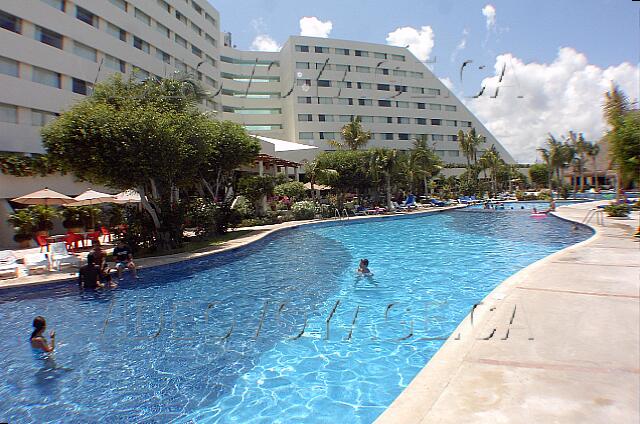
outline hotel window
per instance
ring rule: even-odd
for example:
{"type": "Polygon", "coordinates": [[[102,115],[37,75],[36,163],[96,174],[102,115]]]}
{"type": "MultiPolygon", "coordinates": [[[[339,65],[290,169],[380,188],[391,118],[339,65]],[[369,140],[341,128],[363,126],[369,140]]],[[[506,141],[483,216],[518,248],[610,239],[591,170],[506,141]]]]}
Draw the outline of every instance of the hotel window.
{"type": "Polygon", "coordinates": [[[73,49],[73,53],[78,56],[91,61],[97,62],[97,50],[76,41],[74,41],[73,49]]]}
{"type": "Polygon", "coordinates": [[[382,139],[385,140],[394,140],[393,133],[383,133],[382,135],[382,139]]]}
{"type": "Polygon", "coordinates": [[[469,121],[460,121],[460,126],[465,127],[472,127],[472,123],[469,121]]]}
{"type": "Polygon", "coordinates": [[[351,122],[353,118],[353,115],[339,115],[339,122],[351,122]]]}
{"type": "Polygon", "coordinates": [[[373,104],[371,99],[358,99],[358,104],[361,106],[372,106],[373,104]]]}
{"type": "Polygon", "coordinates": [[[319,80],[317,81],[318,87],[331,87],[331,81],[329,80],[319,80]]]}
{"type": "Polygon", "coordinates": [[[202,29],[198,26],[192,22],[191,23],[191,29],[196,33],[201,36],[202,36],[202,29]]]}
{"type": "Polygon", "coordinates": [[[192,1],[191,3],[192,7],[198,14],[202,14],[202,8],[196,3],[192,1]]]}
{"type": "Polygon", "coordinates": [[[415,120],[416,124],[421,125],[427,125],[426,118],[416,118],[415,120]]]}
{"type": "Polygon", "coordinates": [[[375,122],[380,123],[393,123],[393,119],[392,117],[376,116],[375,118],[375,122]]]}
{"type": "Polygon", "coordinates": [[[157,48],[156,49],[156,58],[158,58],[160,60],[165,63],[170,64],[170,55],[167,53],[157,48]]]}
{"type": "Polygon", "coordinates": [[[402,70],[393,70],[393,75],[396,76],[406,77],[406,71],[402,70]]]}
{"type": "Polygon", "coordinates": [[[215,67],[217,63],[216,60],[208,55],[205,55],[205,61],[211,65],[211,66],[215,67]]]}
{"type": "Polygon", "coordinates": [[[0,122],[13,123],[18,123],[18,119],[17,106],[13,105],[4,104],[0,103],[0,122]]]}
{"type": "Polygon", "coordinates": [[[12,59],[0,57],[0,74],[3,74],[15,77],[19,77],[19,63],[12,59]]]}
{"type": "Polygon", "coordinates": [[[421,72],[415,72],[411,71],[410,74],[411,77],[418,78],[423,78],[423,73],[421,72]]]}
{"type": "Polygon", "coordinates": [[[208,34],[205,34],[205,38],[207,42],[212,45],[212,46],[217,47],[217,40],[212,37],[208,34]]]}
{"type": "Polygon", "coordinates": [[[106,32],[114,37],[119,39],[122,41],[126,42],[126,31],[110,23],[107,23],[106,32]]]}
{"type": "Polygon", "coordinates": [[[39,110],[31,109],[31,125],[36,126],[44,126],[46,125],[57,117],[56,113],[39,110]]]}
{"type": "Polygon", "coordinates": [[[310,86],[311,84],[311,80],[309,79],[297,79],[296,81],[296,85],[299,86],[310,86]]]}
{"type": "Polygon", "coordinates": [[[330,115],[320,114],[318,116],[318,120],[321,122],[334,122],[335,120],[334,115],[330,115]]]}
{"type": "Polygon", "coordinates": [[[309,69],[309,62],[296,62],[296,69],[309,69]]]}
{"type": "Polygon", "coordinates": [[[150,74],[148,71],[138,68],[134,67],[132,72],[135,79],[139,81],[143,81],[149,78],[150,74]]]}
{"type": "Polygon", "coordinates": [[[456,127],[457,125],[457,121],[453,120],[446,120],[445,123],[447,126],[451,126],[456,127]]]}
{"type": "Polygon", "coordinates": [[[441,105],[439,104],[429,104],[429,109],[433,111],[441,111],[441,105]]]}
{"type": "Polygon", "coordinates": [[[255,109],[236,109],[235,108],[234,113],[238,114],[259,115],[281,114],[281,109],[277,108],[273,109],[267,109],[257,108],[255,109]]]}
{"type": "Polygon", "coordinates": [[[61,49],[63,48],[63,36],[53,31],[37,26],[35,34],[36,34],[36,39],[45,44],[61,49]]]}
{"type": "Polygon", "coordinates": [[[424,88],[420,87],[411,87],[411,92],[415,94],[424,94],[424,88]]]}
{"type": "Polygon", "coordinates": [[[59,10],[64,12],[65,10],[65,0],[40,0],[43,2],[59,10]]]}
{"type": "Polygon", "coordinates": [[[329,52],[329,48],[327,47],[315,46],[314,49],[315,53],[324,53],[328,54],[329,52]]]}
{"type": "Polygon", "coordinates": [[[376,68],[376,69],[375,73],[379,75],[389,75],[389,69],[383,68],[376,68]]]}
{"type": "Polygon", "coordinates": [[[170,38],[170,31],[167,27],[156,21],[156,30],[164,36],[168,38],[170,38]]]}
{"type": "Polygon", "coordinates": [[[401,108],[409,108],[409,102],[403,101],[397,101],[396,103],[396,107],[401,108]]]}
{"type": "Polygon", "coordinates": [[[175,68],[179,71],[185,73],[187,72],[187,65],[183,62],[179,60],[175,59],[175,68]]]}
{"type": "Polygon", "coordinates": [[[200,49],[194,45],[192,45],[191,48],[193,54],[201,58],[202,58],[202,53],[201,49],[200,49]]]}
{"type": "Polygon", "coordinates": [[[136,18],[145,24],[149,26],[151,26],[151,20],[150,16],[143,12],[137,8],[135,8],[134,15],[136,18]]]}
{"type": "Polygon", "coordinates": [[[325,62],[316,62],[315,67],[317,69],[331,70],[332,69],[332,65],[328,63],[325,64],[325,62]]]}
{"type": "Polygon", "coordinates": [[[109,55],[105,55],[105,62],[104,60],[105,66],[106,66],[117,71],[124,73],[126,72],[126,66],[125,62],[115,57],[109,55]]]}
{"type": "Polygon", "coordinates": [[[391,57],[392,60],[399,61],[405,61],[405,56],[403,55],[392,54],[391,57]]]}
{"type": "Polygon", "coordinates": [[[390,85],[388,84],[377,84],[377,90],[388,91],[390,90],[390,85]]]}
{"type": "Polygon", "coordinates": [[[320,135],[320,139],[327,140],[332,140],[336,139],[337,134],[334,132],[320,132],[319,135],[320,135]]]}
{"type": "Polygon", "coordinates": [[[209,85],[215,88],[217,85],[215,81],[211,77],[205,76],[205,82],[209,85]]]}
{"type": "Polygon", "coordinates": [[[170,13],[171,9],[169,4],[164,0],[157,0],[157,3],[158,5],[169,13],[170,13]]]}
{"type": "Polygon", "coordinates": [[[309,52],[309,46],[303,45],[296,45],[295,47],[295,51],[298,52],[309,52]]]}
{"type": "Polygon", "coordinates": [[[0,11],[0,27],[13,32],[17,33],[21,33],[21,20],[15,16],[2,11],[0,11]]]}
{"type": "Polygon", "coordinates": [[[372,89],[372,84],[370,83],[362,82],[358,82],[357,84],[357,88],[360,89],[372,89]]]}
{"type": "Polygon", "coordinates": [[[81,7],[77,6],[76,7],[76,18],[90,25],[97,27],[98,25],[98,19],[96,15],[95,15],[91,12],[81,7]]]}
{"type": "Polygon", "coordinates": [[[451,157],[459,157],[460,155],[458,150],[450,150],[449,152],[448,150],[448,155],[451,157]]]}
{"type": "Polygon", "coordinates": [[[400,124],[409,124],[410,122],[410,118],[406,117],[397,117],[397,123],[400,124]]]}
{"type": "Polygon", "coordinates": [[[304,97],[300,96],[298,97],[297,98],[297,102],[301,104],[311,104],[311,97],[304,97]]]}
{"type": "Polygon", "coordinates": [[[366,51],[359,50],[355,50],[355,56],[365,57],[369,57],[369,53],[366,51]]]}
{"type": "Polygon", "coordinates": [[[333,104],[333,98],[329,97],[318,97],[318,104],[333,104]]]}
{"type": "Polygon", "coordinates": [[[374,52],[374,58],[381,59],[387,59],[387,55],[386,53],[374,52]]]}
{"type": "Polygon", "coordinates": [[[364,123],[373,123],[374,121],[374,117],[372,116],[360,116],[361,122],[364,123]]]}
{"type": "Polygon", "coordinates": [[[187,25],[187,18],[183,15],[177,10],[176,9],[175,14],[176,19],[177,19],[185,25],[187,25]]]}
{"type": "Polygon", "coordinates": [[[352,82],[350,81],[336,81],[336,87],[343,88],[352,88],[352,82]]]}
{"type": "Polygon", "coordinates": [[[425,103],[416,103],[418,109],[425,109],[425,103]]]}
{"type": "Polygon", "coordinates": [[[312,116],[312,114],[298,114],[298,121],[303,122],[308,122],[313,121],[312,116]]]}
{"type": "Polygon", "coordinates": [[[432,141],[443,141],[444,139],[443,135],[439,134],[432,134],[432,141]]]}
{"type": "Polygon", "coordinates": [[[431,119],[430,121],[431,125],[438,126],[442,125],[442,120],[440,119],[431,119]]]}
{"type": "Polygon", "coordinates": [[[342,55],[350,55],[350,53],[349,49],[340,48],[336,48],[335,50],[335,54],[342,55]]]}
{"type": "Polygon", "coordinates": [[[378,100],[378,106],[385,107],[391,107],[391,101],[389,100],[378,100]]]}
{"type": "Polygon", "coordinates": [[[299,139],[302,140],[312,140],[313,138],[313,132],[299,132],[299,139]]]}
{"type": "Polygon", "coordinates": [[[124,11],[126,12],[127,10],[127,2],[124,0],[109,0],[112,4],[124,11]]]}
{"type": "Polygon", "coordinates": [[[457,141],[457,135],[447,135],[447,141],[457,141]]]}
{"type": "Polygon", "coordinates": [[[136,48],[143,51],[148,54],[150,53],[150,44],[145,41],[135,36],[134,35],[133,46],[136,48]]]}
{"type": "Polygon", "coordinates": [[[185,48],[187,48],[187,40],[181,37],[180,35],[176,34],[175,35],[175,42],[185,48]]]}
{"type": "Polygon", "coordinates": [[[356,66],[356,72],[365,73],[369,73],[371,72],[371,68],[366,66],[356,66]]]}
{"type": "Polygon", "coordinates": [[[454,111],[454,113],[457,109],[457,107],[452,105],[445,105],[445,111],[454,111]]]}
{"type": "Polygon", "coordinates": [[[406,86],[398,85],[394,85],[394,88],[396,92],[407,92],[408,87],[406,86]]]}
{"type": "Polygon", "coordinates": [[[338,98],[337,100],[337,104],[342,105],[353,105],[353,98],[338,98]]]}
{"type": "Polygon", "coordinates": [[[90,84],[82,80],[75,78],[73,78],[72,83],[72,91],[75,93],[85,95],[90,94],[90,84]]]}
{"type": "Polygon", "coordinates": [[[398,139],[401,140],[409,140],[409,134],[407,133],[399,133],[398,135],[398,139]]]}
{"type": "Polygon", "coordinates": [[[215,27],[217,24],[216,19],[209,15],[210,14],[205,13],[205,19],[215,27]]]}
{"type": "Polygon", "coordinates": [[[440,89],[436,89],[428,88],[427,90],[427,94],[432,95],[440,95],[440,89]]]}
{"type": "Polygon", "coordinates": [[[335,70],[338,71],[350,71],[350,65],[346,65],[336,64],[335,66],[335,70]]]}

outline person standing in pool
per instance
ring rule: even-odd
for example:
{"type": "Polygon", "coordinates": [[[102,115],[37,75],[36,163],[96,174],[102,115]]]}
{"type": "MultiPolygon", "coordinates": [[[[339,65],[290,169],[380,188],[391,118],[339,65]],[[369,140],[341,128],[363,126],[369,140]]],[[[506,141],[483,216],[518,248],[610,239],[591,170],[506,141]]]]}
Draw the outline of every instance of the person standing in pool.
{"type": "Polygon", "coordinates": [[[365,258],[360,260],[359,266],[357,270],[357,273],[363,275],[373,275],[369,269],[368,267],[369,263],[368,259],[365,258]]]}
{"type": "Polygon", "coordinates": [[[94,264],[94,256],[90,255],[87,258],[87,264],[80,268],[79,273],[79,278],[78,282],[80,289],[94,289],[103,287],[103,285],[100,281],[100,270],[98,266],[94,264]]]}
{"type": "Polygon", "coordinates": [[[116,267],[119,280],[122,275],[123,269],[128,268],[132,272],[135,278],[137,278],[137,272],[135,264],[133,261],[131,250],[127,244],[121,239],[116,247],[113,251],[113,255],[116,260],[116,267]]]}
{"type": "Polygon", "coordinates": [[[40,354],[44,352],[48,353],[53,351],[55,347],[55,331],[50,331],[50,337],[51,343],[49,344],[45,338],[43,334],[46,329],[46,322],[45,318],[41,316],[37,316],[33,321],[34,330],[31,335],[30,340],[31,346],[34,353],[40,354]]]}

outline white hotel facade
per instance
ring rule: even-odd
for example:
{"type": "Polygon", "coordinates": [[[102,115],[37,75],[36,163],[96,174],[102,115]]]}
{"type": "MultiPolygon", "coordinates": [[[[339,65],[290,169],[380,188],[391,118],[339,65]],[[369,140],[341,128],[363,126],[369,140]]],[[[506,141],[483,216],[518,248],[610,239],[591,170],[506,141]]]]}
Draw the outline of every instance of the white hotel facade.
{"type": "MultiPolygon", "coordinates": [[[[231,35],[220,31],[220,14],[205,0],[0,0],[0,153],[44,154],[39,132],[42,126],[89,93],[94,83],[118,72],[140,78],[171,75],[176,70],[195,75],[214,97],[202,104],[202,108],[218,111],[218,118],[241,123],[253,134],[307,144],[323,150],[331,149],[326,141],[339,137],[340,128],[355,116],[361,116],[364,127],[374,134],[369,146],[409,149],[415,136],[425,135],[445,162],[464,163],[455,138],[458,131],[474,127],[487,138],[486,148],[494,144],[507,162],[513,162],[511,156],[478,120],[429,70],[405,48],[343,40],[294,36],[289,38],[280,52],[239,51],[231,45],[231,35]]],[[[86,189],[88,184],[74,182],[70,176],[14,177],[0,174],[0,220],[12,210],[6,200],[46,186],[74,195],[86,189]]],[[[4,223],[0,227],[0,245],[4,245],[8,235],[4,223]]]]}

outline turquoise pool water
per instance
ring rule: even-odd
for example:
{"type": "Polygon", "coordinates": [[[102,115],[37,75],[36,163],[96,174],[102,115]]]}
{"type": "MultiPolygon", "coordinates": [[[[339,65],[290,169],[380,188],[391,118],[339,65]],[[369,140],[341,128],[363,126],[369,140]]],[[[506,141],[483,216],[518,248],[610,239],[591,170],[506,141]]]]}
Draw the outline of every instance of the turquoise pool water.
{"type": "Polygon", "coordinates": [[[304,227],[282,232],[242,250],[210,258],[142,271],[140,282],[127,281],[114,291],[79,293],[73,284],[0,291],[0,331],[3,347],[0,353],[0,422],[239,422],[323,422],[370,423],[384,410],[427,362],[470,309],[503,279],[534,261],[591,235],[590,231],[551,217],[533,220],[525,210],[492,211],[467,209],[446,213],[304,227]],[[33,359],[28,344],[31,320],[37,314],[44,315],[59,338],[55,356],[45,361],[33,359]],[[359,258],[369,257],[373,278],[358,278],[354,272],[359,258]]]}

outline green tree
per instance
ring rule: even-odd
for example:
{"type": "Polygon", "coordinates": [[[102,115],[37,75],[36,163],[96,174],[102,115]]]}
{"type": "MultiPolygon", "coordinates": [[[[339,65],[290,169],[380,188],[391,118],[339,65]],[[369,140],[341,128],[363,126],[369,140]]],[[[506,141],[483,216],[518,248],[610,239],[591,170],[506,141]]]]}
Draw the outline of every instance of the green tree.
{"type": "Polygon", "coordinates": [[[497,186],[498,182],[498,176],[500,169],[504,164],[504,162],[500,156],[500,154],[493,144],[489,149],[485,151],[480,160],[484,167],[490,171],[490,177],[491,181],[492,191],[497,196],[498,188],[497,186]]]}
{"type": "Polygon", "coordinates": [[[371,186],[371,179],[367,172],[368,160],[368,152],[359,150],[340,150],[332,152],[323,152],[316,158],[318,169],[337,171],[334,173],[324,173],[316,177],[319,183],[330,185],[335,188],[342,202],[343,194],[349,191],[363,192],[371,186]]]}
{"type": "Polygon", "coordinates": [[[357,150],[362,147],[366,146],[371,138],[371,132],[363,129],[360,116],[356,116],[353,120],[342,127],[341,134],[342,142],[330,139],[329,144],[339,149],[346,148],[353,150],[357,150]]]}
{"type": "Polygon", "coordinates": [[[592,178],[595,184],[595,191],[597,192],[599,191],[599,187],[597,171],[597,157],[600,152],[600,145],[596,143],[591,143],[586,153],[588,157],[592,160],[592,178]]]}
{"type": "Polygon", "coordinates": [[[548,186],[549,182],[549,177],[551,173],[550,168],[547,163],[539,163],[533,164],[529,167],[529,175],[531,182],[536,188],[548,186]]]}
{"type": "Polygon", "coordinates": [[[577,134],[573,131],[569,131],[569,135],[567,138],[567,144],[573,148],[573,152],[575,152],[573,159],[574,175],[574,192],[577,192],[577,178],[575,178],[576,171],[580,179],[580,192],[584,192],[584,167],[586,160],[586,155],[589,150],[590,144],[584,138],[582,133],[577,134]]]}
{"type": "Polygon", "coordinates": [[[322,179],[328,182],[337,178],[338,174],[336,170],[332,169],[325,169],[321,168],[317,159],[312,160],[314,161],[308,161],[304,163],[304,168],[305,174],[309,179],[313,202],[316,203],[315,185],[318,178],[322,179]]]}
{"type": "Polygon", "coordinates": [[[177,246],[182,241],[183,222],[179,206],[179,190],[193,185],[199,178],[201,169],[208,152],[207,139],[212,130],[212,121],[196,109],[197,96],[184,91],[184,81],[163,80],[159,81],[151,79],[141,82],[116,76],[97,85],[92,95],[77,104],[48,125],[42,131],[43,141],[49,155],[67,170],[72,172],[79,178],[120,190],[135,188],[140,193],[142,205],[153,221],[156,247],[166,250],[177,246]]]}
{"type": "Polygon", "coordinates": [[[296,181],[289,182],[277,185],[274,188],[274,194],[278,196],[285,196],[289,198],[294,202],[303,200],[305,196],[305,191],[304,184],[300,182],[296,181]]]}
{"type": "Polygon", "coordinates": [[[413,148],[410,152],[411,161],[415,169],[416,176],[422,179],[425,195],[430,195],[430,180],[436,176],[443,167],[443,163],[440,157],[428,145],[426,136],[422,136],[419,138],[414,140],[413,148]]]}
{"type": "Polygon", "coordinates": [[[391,177],[398,162],[398,152],[394,149],[376,148],[369,151],[369,170],[373,179],[378,181],[382,179],[384,180],[384,188],[386,195],[386,203],[388,211],[392,209],[391,177]]]}

